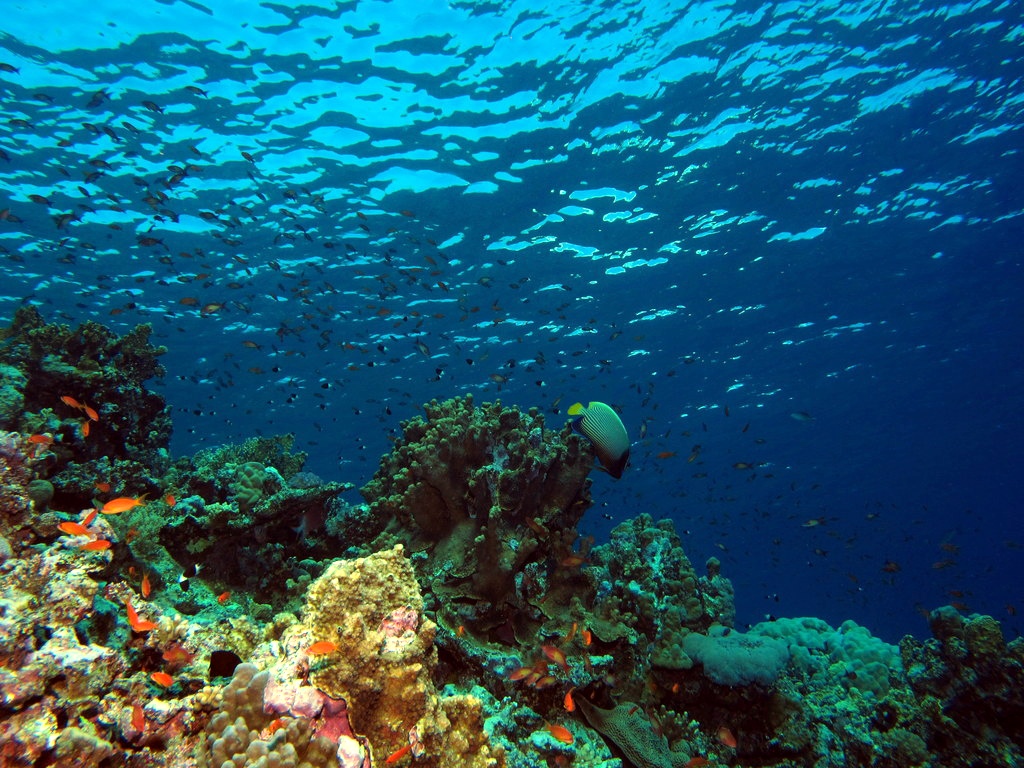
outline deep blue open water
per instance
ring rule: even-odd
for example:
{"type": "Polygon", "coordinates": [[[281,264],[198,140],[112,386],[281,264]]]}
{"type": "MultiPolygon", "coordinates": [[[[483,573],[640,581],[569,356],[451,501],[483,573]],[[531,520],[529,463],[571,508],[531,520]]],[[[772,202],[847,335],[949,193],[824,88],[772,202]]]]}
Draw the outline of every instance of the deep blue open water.
{"type": "Polygon", "coordinates": [[[28,301],[52,321],[98,320],[120,331],[148,321],[168,351],[161,391],[175,410],[174,453],[290,430],[320,476],[362,484],[419,404],[460,394],[545,410],[558,427],[575,401],[605,401],[619,409],[633,439],[632,463],[620,481],[597,473],[584,529],[602,539],[616,522],[643,512],[674,519],[695,563],[716,555],[735,584],[741,624],[769,615],[854,619],[886,639],[927,632],[920,611],[954,600],[1004,621],[1010,635],[1020,634],[1023,610],[1024,250],[1024,18],[1017,2],[454,2],[284,2],[19,2],[7,6],[0,28],[0,320],[28,301]]]}

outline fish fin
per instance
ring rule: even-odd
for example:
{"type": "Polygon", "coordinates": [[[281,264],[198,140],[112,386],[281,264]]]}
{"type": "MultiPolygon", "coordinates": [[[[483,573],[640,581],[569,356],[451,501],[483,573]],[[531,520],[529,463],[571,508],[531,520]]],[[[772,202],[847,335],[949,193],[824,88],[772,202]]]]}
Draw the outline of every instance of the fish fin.
{"type": "Polygon", "coordinates": [[[584,413],[585,409],[582,403],[578,402],[569,407],[567,414],[571,416],[579,415],[584,413]]]}

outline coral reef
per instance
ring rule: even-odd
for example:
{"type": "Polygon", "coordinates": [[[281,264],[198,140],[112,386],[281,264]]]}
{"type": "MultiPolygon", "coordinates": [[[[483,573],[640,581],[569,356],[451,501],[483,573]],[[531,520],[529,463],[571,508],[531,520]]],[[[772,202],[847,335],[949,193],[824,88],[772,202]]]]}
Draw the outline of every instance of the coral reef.
{"type": "Polygon", "coordinates": [[[421,569],[445,585],[446,591],[498,606],[514,597],[517,577],[529,564],[551,558],[560,559],[570,554],[576,537],[575,526],[590,503],[588,475],[594,461],[591,451],[566,426],[556,433],[546,428],[542,414],[532,409],[528,414],[502,407],[499,402],[474,406],[471,396],[424,405],[425,417],[402,422],[403,436],[362,491],[373,514],[390,521],[387,534],[398,540],[406,540],[412,550],[427,553],[421,569]]]}
{"type": "MultiPolygon", "coordinates": [[[[157,359],[167,350],[150,344],[151,325],[140,325],[121,338],[99,323],[86,322],[74,329],[62,324],[47,324],[36,309],[26,305],[17,311],[10,326],[0,332],[0,370],[5,392],[0,403],[0,428],[51,436],[53,460],[50,474],[59,496],[68,484],[60,473],[68,463],[106,458],[132,460],[153,470],[167,464],[167,448],[171,432],[170,411],[162,397],[143,386],[147,380],[165,375],[157,359]]],[[[69,485],[68,494],[79,490],[69,485]]],[[[77,505],[88,500],[78,497],[77,505]]]]}
{"type": "Polygon", "coordinates": [[[286,630],[286,638],[300,637],[334,643],[338,650],[310,663],[309,682],[330,697],[343,699],[348,704],[353,732],[368,739],[377,761],[407,745],[412,731],[421,751],[415,763],[431,768],[457,764],[469,768],[502,767],[502,753],[493,753],[483,735],[481,702],[469,696],[440,696],[431,678],[437,663],[433,623],[422,618],[423,603],[411,562],[405,557],[401,546],[363,558],[336,562],[308,589],[302,624],[286,630]]]}
{"type": "Polygon", "coordinates": [[[680,768],[697,765],[891,768],[1020,765],[1024,760],[1024,640],[1006,641],[996,620],[941,608],[931,614],[932,639],[905,638],[895,648],[849,620],[835,628],[816,618],[782,618],[737,630],[732,585],[713,557],[698,575],[671,523],[642,514],[617,526],[605,545],[577,539],[576,527],[590,503],[591,447],[564,427],[550,431],[539,414],[460,398],[424,406],[425,418],[412,419],[355,506],[341,499],[352,484],[309,476],[290,436],[257,438],[173,461],[166,454],[166,411],[141,384],[161,372],[144,326],[122,339],[91,323],[74,330],[45,324],[34,310],[21,311],[0,346],[0,416],[11,431],[0,438],[0,764],[147,768],[213,766],[493,768],[680,768]],[[95,507],[116,496],[131,497],[129,510],[97,516],[95,507]],[[116,436],[121,452],[96,451],[116,436]]]}
{"type": "Polygon", "coordinates": [[[1024,764],[1024,638],[1005,643],[999,623],[989,616],[962,616],[953,607],[945,606],[931,612],[929,620],[933,638],[923,643],[909,636],[900,641],[900,649],[909,684],[918,702],[923,727],[917,727],[933,763],[945,766],[978,765],[1008,766],[1024,764]]]}
{"type": "MultiPolygon", "coordinates": [[[[276,710],[267,711],[267,688],[272,674],[267,671],[259,672],[254,665],[244,664],[237,667],[231,681],[222,691],[220,709],[210,720],[197,750],[197,765],[201,768],[219,768],[225,764],[241,766],[287,768],[298,766],[330,766],[338,749],[337,740],[316,733],[313,719],[320,716],[323,708],[308,707],[305,714],[297,715],[293,712],[294,702],[279,716],[276,710]]],[[[361,759],[353,768],[362,764],[361,759]]]]}

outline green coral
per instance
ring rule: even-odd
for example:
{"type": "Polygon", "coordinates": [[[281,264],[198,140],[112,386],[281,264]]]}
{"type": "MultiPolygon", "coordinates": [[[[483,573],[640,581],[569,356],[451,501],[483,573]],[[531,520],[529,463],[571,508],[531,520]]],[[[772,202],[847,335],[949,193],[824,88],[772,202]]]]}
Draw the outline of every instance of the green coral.
{"type": "Polygon", "coordinates": [[[327,766],[334,762],[335,746],[328,739],[314,735],[310,719],[299,717],[280,717],[283,727],[271,735],[261,736],[261,732],[277,717],[263,712],[263,695],[269,679],[269,672],[259,672],[253,664],[241,664],[236,668],[231,681],[222,691],[220,710],[210,719],[196,754],[197,764],[202,768],[220,768],[226,764],[240,768],[266,768],[302,765],[309,766],[327,766]]]}
{"type": "Polygon", "coordinates": [[[45,511],[54,495],[54,485],[47,480],[43,479],[36,479],[28,483],[27,490],[28,495],[36,511],[45,511]]]}
{"type": "Polygon", "coordinates": [[[240,511],[246,512],[252,509],[264,496],[266,491],[271,489],[276,479],[260,462],[250,461],[239,466],[236,470],[235,479],[231,486],[236,501],[240,511]]]}
{"type": "Polygon", "coordinates": [[[302,451],[293,452],[295,438],[294,434],[283,434],[269,437],[252,437],[240,444],[232,444],[203,450],[195,454],[190,461],[190,465],[199,477],[210,477],[227,465],[242,465],[250,463],[259,463],[264,470],[272,468],[286,481],[302,470],[308,455],[302,451]]]}
{"type": "Polygon", "coordinates": [[[27,376],[16,367],[6,364],[0,364],[0,425],[12,425],[17,424],[22,415],[25,399],[24,394],[28,381],[27,376]]]}

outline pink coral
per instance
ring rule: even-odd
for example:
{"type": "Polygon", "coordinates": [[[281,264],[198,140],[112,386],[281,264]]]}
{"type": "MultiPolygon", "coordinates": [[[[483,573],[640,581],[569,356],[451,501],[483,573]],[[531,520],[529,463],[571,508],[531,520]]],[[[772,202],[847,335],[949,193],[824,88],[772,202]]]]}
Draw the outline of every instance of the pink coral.
{"type": "Polygon", "coordinates": [[[315,733],[339,745],[338,758],[342,768],[369,768],[369,758],[366,750],[355,736],[349,723],[347,706],[345,700],[331,698],[302,679],[303,664],[293,658],[280,660],[272,671],[263,693],[264,711],[269,714],[307,718],[313,722],[315,733]]]}
{"type": "Polygon", "coordinates": [[[393,611],[381,621],[379,629],[385,636],[381,651],[383,653],[392,653],[400,650],[415,640],[417,629],[419,625],[419,613],[414,609],[408,606],[398,608],[393,611]]]}
{"type": "Polygon", "coordinates": [[[395,609],[380,622],[379,630],[389,637],[399,637],[405,634],[405,632],[416,632],[419,624],[419,613],[414,609],[408,606],[395,609]]]}

